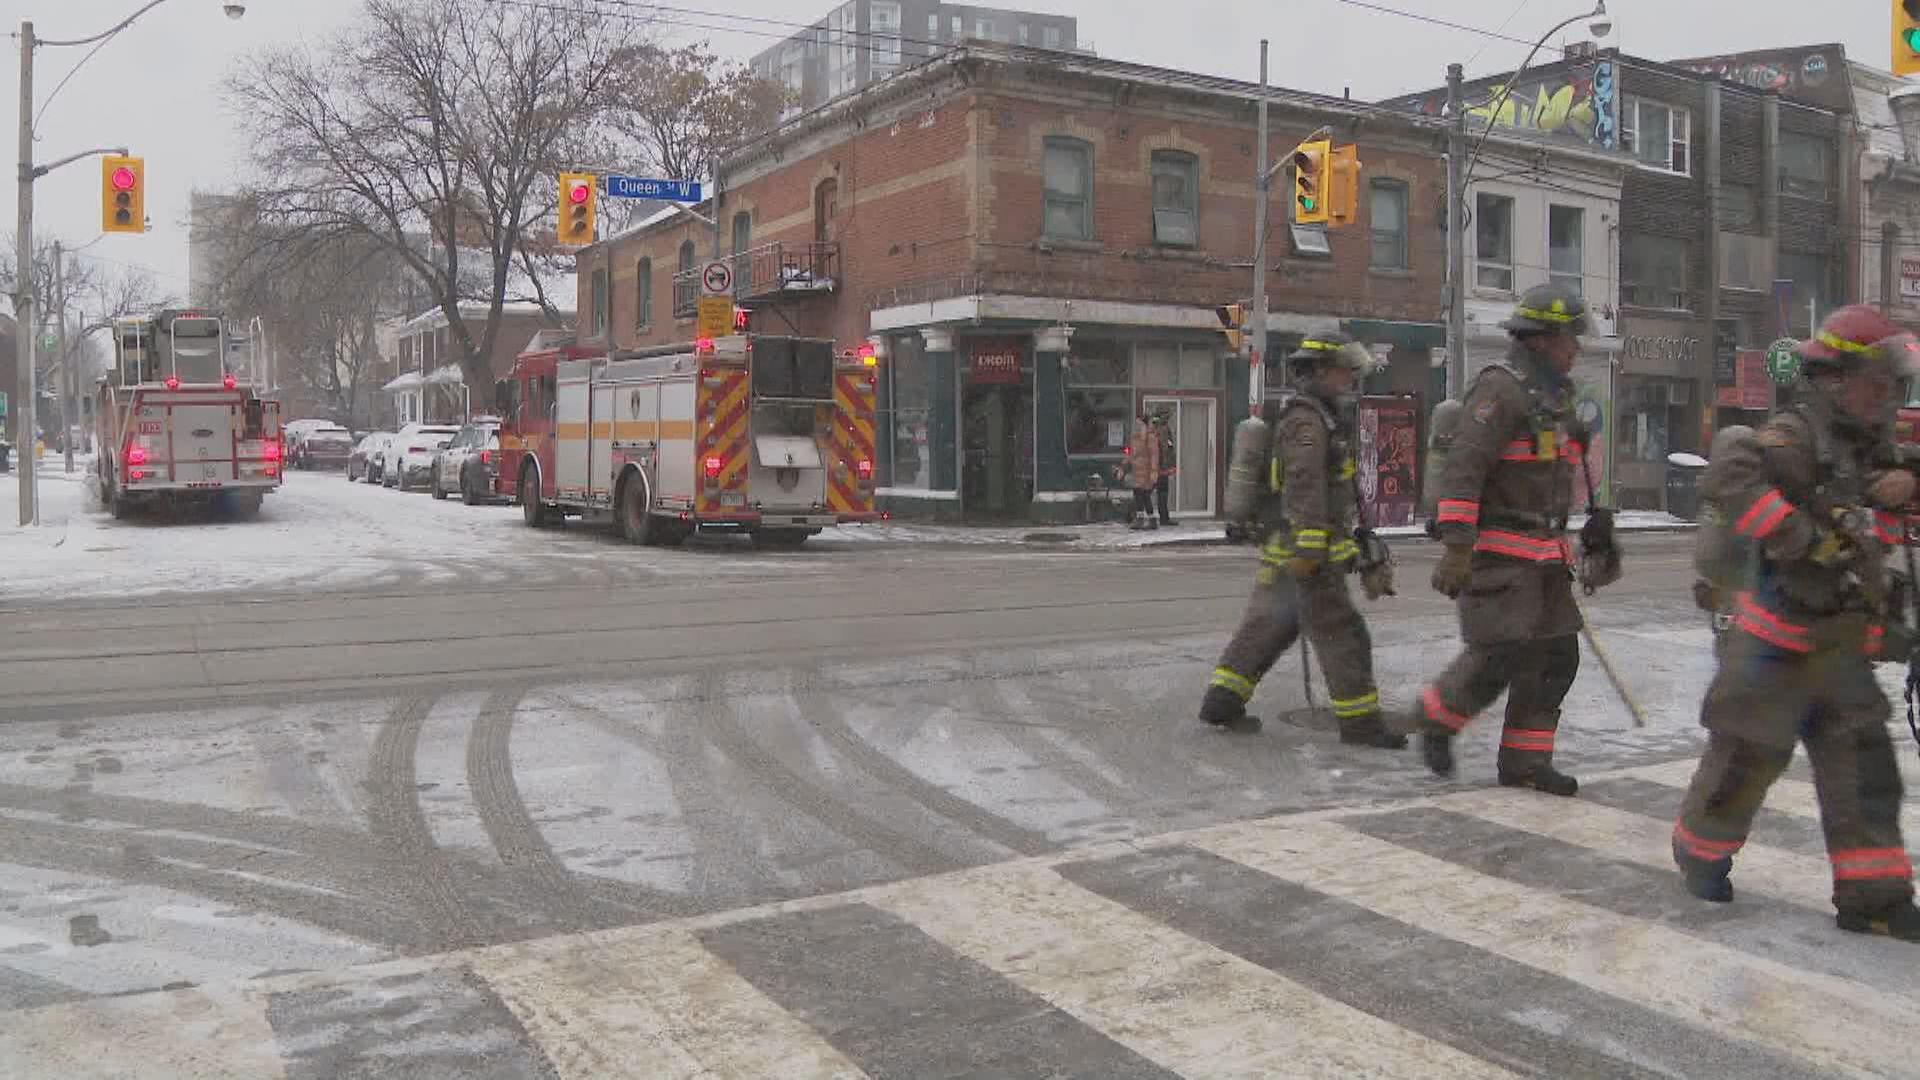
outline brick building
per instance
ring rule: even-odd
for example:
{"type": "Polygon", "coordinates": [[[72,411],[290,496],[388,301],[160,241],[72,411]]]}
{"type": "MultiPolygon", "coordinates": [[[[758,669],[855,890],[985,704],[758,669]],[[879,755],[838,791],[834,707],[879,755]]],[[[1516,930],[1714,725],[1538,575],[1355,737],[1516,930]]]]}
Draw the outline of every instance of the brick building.
{"type": "MultiPolygon", "coordinates": [[[[882,498],[895,513],[975,519],[1073,517],[1083,512],[1093,478],[1111,477],[1136,417],[1148,407],[1173,413],[1180,451],[1176,512],[1210,516],[1219,504],[1228,431],[1247,412],[1247,367],[1228,355],[1214,308],[1251,294],[1256,85],[1074,55],[973,42],[784,126],[722,161],[716,200],[695,209],[712,227],[674,210],[581,252],[579,263],[581,335],[616,350],[692,338],[697,267],[717,256],[732,262],[737,302],[751,311],[756,330],[827,336],[847,347],[870,338],[884,356],[880,394],[882,498]]],[[[1333,234],[1288,223],[1286,195],[1277,196],[1269,253],[1271,354],[1281,356],[1304,331],[1345,326],[1391,360],[1370,391],[1431,395],[1439,385],[1430,352],[1445,341],[1438,314],[1442,270],[1440,133],[1425,119],[1326,97],[1272,90],[1270,127],[1276,155],[1321,125],[1361,147],[1361,221],[1333,234]]]]}
{"type": "MultiPolygon", "coordinates": [[[[1718,426],[1754,422],[1772,401],[1761,350],[1782,333],[1806,334],[1810,304],[1823,313],[1857,288],[1851,230],[1856,174],[1850,154],[1851,106],[1838,47],[1794,51],[1801,78],[1793,98],[1777,85],[1758,86],[1743,60],[1728,57],[1666,63],[1578,46],[1564,60],[1529,70],[1504,96],[1508,75],[1468,83],[1465,94],[1475,118],[1629,155],[1634,167],[1625,175],[1613,243],[1617,254],[1619,351],[1611,425],[1616,496],[1625,508],[1661,508],[1669,453],[1703,452],[1718,426]]],[[[1445,94],[1435,91],[1399,102],[1438,116],[1445,94]]]]}

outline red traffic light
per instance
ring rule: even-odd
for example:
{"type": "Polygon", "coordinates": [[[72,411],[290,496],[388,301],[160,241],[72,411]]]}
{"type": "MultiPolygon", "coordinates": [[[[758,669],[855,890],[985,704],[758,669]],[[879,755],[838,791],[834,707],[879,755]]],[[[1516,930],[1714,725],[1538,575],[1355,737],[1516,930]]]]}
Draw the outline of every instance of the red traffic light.
{"type": "Polygon", "coordinates": [[[568,195],[570,201],[576,205],[586,203],[590,197],[591,193],[587,184],[575,181],[570,187],[568,195]]]}
{"type": "Polygon", "coordinates": [[[136,180],[134,172],[129,168],[122,166],[113,170],[110,177],[110,182],[113,188],[119,191],[129,191],[135,186],[136,180]]]}

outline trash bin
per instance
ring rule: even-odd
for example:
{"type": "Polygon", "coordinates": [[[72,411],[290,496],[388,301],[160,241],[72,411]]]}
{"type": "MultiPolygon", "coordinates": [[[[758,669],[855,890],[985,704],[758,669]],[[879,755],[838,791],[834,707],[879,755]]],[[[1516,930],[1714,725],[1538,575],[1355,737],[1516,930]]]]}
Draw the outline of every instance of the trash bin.
{"type": "Polygon", "coordinates": [[[4,440],[0,440],[0,473],[7,473],[11,472],[11,445],[4,440]]]}
{"type": "Polygon", "coordinates": [[[1709,462],[1698,455],[1684,452],[1675,452],[1667,456],[1668,467],[1666,477],[1666,507],[1669,514],[1684,521],[1698,521],[1700,498],[1699,484],[1709,462]]]}

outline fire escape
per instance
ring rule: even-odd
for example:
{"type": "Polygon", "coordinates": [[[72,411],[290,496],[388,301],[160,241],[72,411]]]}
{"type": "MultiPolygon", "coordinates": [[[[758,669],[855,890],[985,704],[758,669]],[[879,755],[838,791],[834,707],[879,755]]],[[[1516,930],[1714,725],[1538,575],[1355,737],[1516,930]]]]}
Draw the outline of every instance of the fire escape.
{"type": "MultiPolygon", "coordinates": [[[[834,242],[791,242],[778,241],[750,249],[725,258],[732,270],[734,304],[743,309],[772,312],[797,333],[797,329],[782,308],[787,304],[833,293],[837,288],[839,245],[834,242]]],[[[694,316],[701,293],[701,265],[675,274],[673,311],[676,319],[694,316]]]]}

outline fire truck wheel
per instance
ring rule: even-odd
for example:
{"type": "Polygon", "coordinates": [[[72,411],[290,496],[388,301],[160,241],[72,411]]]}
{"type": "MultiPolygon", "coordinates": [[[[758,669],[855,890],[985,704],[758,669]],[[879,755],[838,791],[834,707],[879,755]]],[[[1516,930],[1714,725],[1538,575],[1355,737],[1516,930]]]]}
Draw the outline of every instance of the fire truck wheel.
{"type": "Polygon", "coordinates": [[[654,541],[655,530],[649,504],[649,493],[646,481],[638,472],[630,471],[622,477],[616,498],[616,521],[620,533],[631,545],[644,546],[654,541]]]}
{"type": "Polygon", "coordinates": [[[532,528],[540,528],[547,522],[546,508],[539,497],[539,483],[537,471],[530,466],[522,470],[517,491],[522,508],[525,524],[532,528]]]}
{"type": "Polygon", "coordinates": [[[108,501],[112,516],[117,520],[124,520],[129,516],[131,508],[129,500],[123,497],[117,489],[110,493],[108,501]]]}

